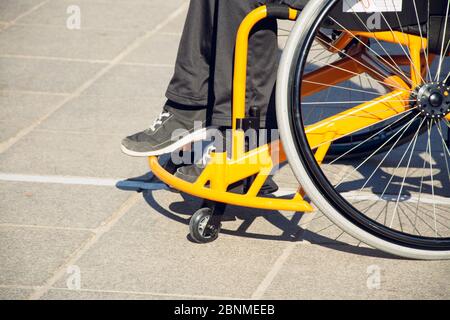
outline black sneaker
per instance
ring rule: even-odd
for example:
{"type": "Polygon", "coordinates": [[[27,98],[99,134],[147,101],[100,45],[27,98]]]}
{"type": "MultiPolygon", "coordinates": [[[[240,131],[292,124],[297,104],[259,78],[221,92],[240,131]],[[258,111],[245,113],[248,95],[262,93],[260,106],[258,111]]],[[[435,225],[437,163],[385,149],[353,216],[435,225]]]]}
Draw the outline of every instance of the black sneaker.
{"type": "Polygon", "coordinates": [[[201,174],[205,167],[208,163],[210,159],[210,153],[216,150],[215,146],[212,144],[207,147],[205,152],[201,159],[195,163],[191,165],[186,165],[178,168],[174,176],[190,183],[194,183],[201,174]]]}
{"type": "MultiPolygon", "coordinates": [[[[230,144],[225,144],[230,142],[223,139],[223,135],[219,134],[217,135],[218,131],[216,131],[216,135],[219,139],[206,147],[202,157],[195,163],[191,165],[186,165],[178,168],[174,176],[190,183],[195,183],[199,176],[200,176],[204,169],[211,159],[210,154],[215,151],[224,152],[221,150],[228,150],[227,146],[230,146],[230,144]],[[220,141],[221,138],[224,141],[220,141]]],[[[271,176],[268,176],[259,193],[260,196],[267,195],[275,193],[279,189],[277,184],[273,180],[271,176]]],[[[243,184],[239,184],[235,187],[238,187],[243,184]]]]}
{"type": "Polygon", "coordinates": [[[161,113],[150,128],[143,131],[127,137],[123,139],[121,149],[125,154],[138,157],[157,156],[175,151],[188,143],[205,139],[206,135],[205,121],[194,121],[177,116],[164,108],[161,113]]]}
{"type": "MultiPolygon", "coordinates": [[[[195,183],[195,182],[204,170],[205,166],[201,164],[192,164],[194,165],[189,165],[178,168],[174,176],[190,183],[195,183]]],[[[279,187],[272,178],[271,176],[268,176],[260,191],[258,195],[260,196],[269,195],[274,193],[278,191],[279,187]]],[[[234,187],[238,187],[242,184],[239,184],[234,187]]]]}

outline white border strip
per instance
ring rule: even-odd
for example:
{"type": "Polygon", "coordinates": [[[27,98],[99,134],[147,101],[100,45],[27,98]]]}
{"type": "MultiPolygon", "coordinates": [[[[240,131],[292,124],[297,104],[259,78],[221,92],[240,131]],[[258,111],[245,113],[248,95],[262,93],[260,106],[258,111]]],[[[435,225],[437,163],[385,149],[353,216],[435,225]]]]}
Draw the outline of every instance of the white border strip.
{"type": "Polygon", "coordinates": [[[17,174],[0,173],[0,181],[19,182],[44,183],[60,184],[73,185],[80,185],[103,186],[115,186],[120,179],[95,178],[89,177],[60,176],[33,175],[17,174]]]}
{"type": "MultiPolygon", "coordinates": [[[[133,187],[133,185],[137,188],[148,190],[164,189],[165,184],[159,183],[154,183],[143,181],[131,181],[124,178],[123,179],[87,177],[68,176],[48,175],[31,175],[25,174],[3,173],[0,172],[0,181],[13,182],[44,183],[71,185],[78,185],[101,186],[114,187],[120,182],[122,182],[122,187],[133,187]]],[[[346,198],[350,198],[353,200],[365,200],[378,201],[380,197],[376,194],[365,192],[358,193],[352,192],[348,192],[341,194],[346,198]]],[[[435,195],[434,200],[431,195],[422,195],[420,199],[421,203],[427,204],[450,205],[450,199],[440,196],[435,195]]],[[[292,188],[281,188],[273,195],[278,197],[291,196],[296,193],[296,189],[292,188]]],[[[403,202],[418,202],[418,196],[412,196],[411,197],[402,201],[403,202]]],[[[398,195],[385,195],[383,199],[396,199],[398,195]]]]}

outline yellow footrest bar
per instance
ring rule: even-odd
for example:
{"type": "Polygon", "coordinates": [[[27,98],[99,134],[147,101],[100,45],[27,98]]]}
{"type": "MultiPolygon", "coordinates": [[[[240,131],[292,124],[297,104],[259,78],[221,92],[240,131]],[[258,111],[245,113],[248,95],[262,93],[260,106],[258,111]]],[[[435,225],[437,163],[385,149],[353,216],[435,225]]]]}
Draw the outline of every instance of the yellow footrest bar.
{"type": "Polygon", "coordinates": [[[152,172],[162,181],[176,189],[188,194],[213,201],[225,203],[233,205],[272,210],[278,210],[308,212],[314,211],[314,208],[297,193],[290,199],[273,198],[263,197],[257,195],[267,177],[271,173],[271,169],[277,162],[272,160],[271,146],[265,144],[264,146],[246,153],[241,158],[234,160],[227,158],[226,153],[211,153],[211,160],[195,183],[190,183],[178,178],[164,170],[158,161],[157,157],[149,157],[149,162],[152,172]],[[227,192],[228,187],[232,184],[252,176],[256,176],[249,190],[246,194],[240,194],[227,192]]]}

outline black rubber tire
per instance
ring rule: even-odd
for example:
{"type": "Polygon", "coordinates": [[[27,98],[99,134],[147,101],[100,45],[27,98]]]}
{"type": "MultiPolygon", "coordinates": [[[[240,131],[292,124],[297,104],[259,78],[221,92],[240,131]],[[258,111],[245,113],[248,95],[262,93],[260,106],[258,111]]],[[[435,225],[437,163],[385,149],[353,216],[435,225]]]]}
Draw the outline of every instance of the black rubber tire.
{"type": "Polygon", "coordinates": [[[212,216],[212,210],[206,207],[198,210],[193,214],[190,220],[189,227],[190,235],[193,240],[198,243],[209,243],[215,241],[218,237],[220,231],[220,227],[216,230],[205,230],[204,227],[212,216]]]}

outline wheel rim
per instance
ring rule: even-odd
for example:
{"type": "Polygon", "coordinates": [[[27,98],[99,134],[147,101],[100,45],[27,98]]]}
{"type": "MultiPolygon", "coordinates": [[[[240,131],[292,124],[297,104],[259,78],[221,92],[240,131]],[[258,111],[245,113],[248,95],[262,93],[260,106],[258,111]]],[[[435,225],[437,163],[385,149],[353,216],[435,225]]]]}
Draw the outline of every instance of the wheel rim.
{"type": "MultiPolygon", "coordinates": [[[[354,164],[342,163],[342,154],[322,166],[315,160],[313,148],[305,132],[308,128],[307,105],[313,105],[310,101],[296,94],[304,88],[306,75],[319,69],[311,69],[311,52],[321,26],[330,11],[344,2],[332,0],[317,21],[314,35],[309,38],[304,48],[310,55],[300,53],[292,92],[291,117],[298,151],[310,175],[321,189],[322,193],[339,212],[363,229],[381,238],[406,246],[431,250],[444,250],[450,248],[449,228],[450,222],[450,207],[448,203],[450,188],[448,167],[450,154],[444,140],[445,133],[443,124],[447,125],[448,121],[418,112],[402,125],[396,136],[391,141],[396,142],[407,129],[414,128],[414,135],[402,154],[397,151],[396,144],[381,156],[376,152],[367,159],[354,164]],[[363,166],[374,161],[375,157],[380,157],[373,165],[372,170],[363,173],[359,185],[342,177],[337,181],[333,181],[333,169],[353,166],[348,177],[352,177],[354,173],[361,174],[363,166]],[[417,156],[424,164],[422,170],[415,168],[419,175],[415,180],[411,173],[412,164],[417,162],[417,156]],[[421,158],[418,150],[421,140],[425,140],[425,149],[421,152],[426,155],[421,158]],[[358,203],[362,198],[369,211],[365,211],[358,203]],[[384,180],[383,187],[377,190],[376,183],[384,180]],[[437,157],[436,152],[440,147],[442,158],[437,157]],[[348,190],[338,188],[345,182],[348,190]],[[392,166],[389,171],[387,167],[390,160],[392,166]],[[397,164],[392,159],[399,156],[397,164]],[[436,175],[437,167],[440,171],[440,175],[436,175]],[[405,206],[409,208],[410,213],[406,212],[405,206]],[[353,187],[349,187],[349,181],[353,183],[353,187]],[[383,209],[386,213],[380,218],[383,209]],[[442,183],[440,189],[436,182],[442,183]],[[429,177],[424,176],[428,170],[429,177]],[[420,132],[426,132],[421,137],[420,132]]],[[[421,76],[421,82],[419,87],[410,86],[412,95],[431,83],[441,82],[448,78],[448,59],[440,55],[436,66],[426,65],[426,74],[421,76]]],[[[399,122],[413,112],[413,107],[419,106],[415,100],[421,101],[422,96],[416,93],[412,101],[407,101],[412,107],[406,112],[377,123],[382,129],[399,122]]],[[[335,85],[333,89],[356,92],[354,87],[335,85]]],[[[330,103],[326,95],[324,100],[315,101],[314,105],[330,103]]],[[[378,48],[389,54],[380,41],[376,41],[378,48]]],[[[398,67],[398,73],[404,73],[403,78],[407,78],[405,68],[398,67]]],[[[428,103],[439,104],[439,97],[428,103]]],[[[330,101],[348,103],[356,100],[347,100],[339,101],[330,101]]],[[[410,5],[417,7],[416,1],[410,1],[410,5]]],[[[448,21],[448,4],[445,13],[448,21]]],[[[392,59],[390,68],[395,69],[392,59]]],[[[318,117],[317,122],[326,118],[318,117]]],[[[409,73],[415,72],[411,66],[409,73]]],[[[422,50],[424,56],[428,52],[422,50]]],[[[385,65],[389,62],[386,58],[385,65]]],[[[345,56],[345,52],[340,53],[345,56]]]]}
{"type": "Polygon", "coordinates": [[[198,231],[201,236],[207,239],[212,237],[210,236],[212,235],[208,235],[207,236],[206,231],[207,224],[210,218],[209,216],[204,216],[199,222],[198,227],[198,231]]]}

